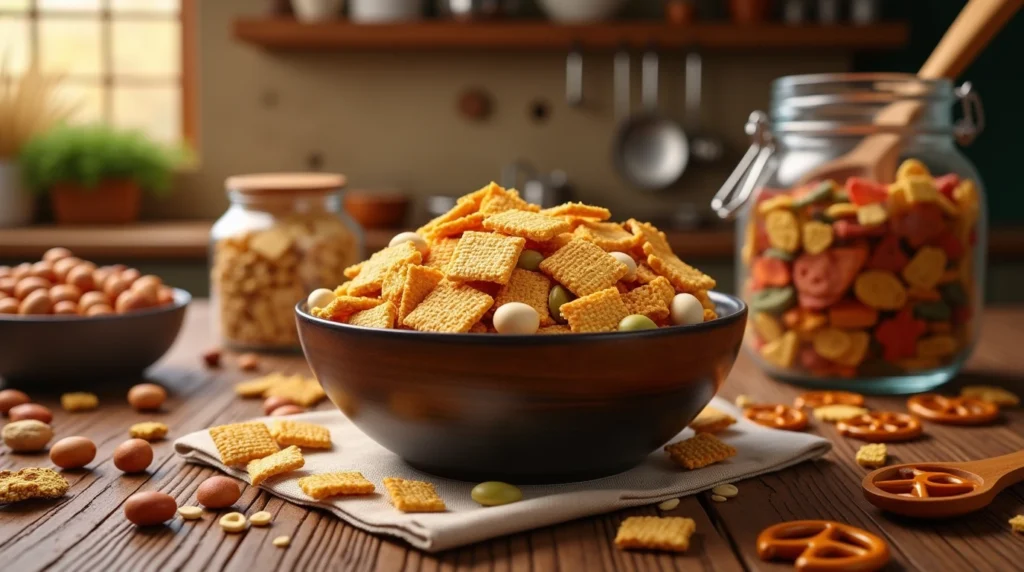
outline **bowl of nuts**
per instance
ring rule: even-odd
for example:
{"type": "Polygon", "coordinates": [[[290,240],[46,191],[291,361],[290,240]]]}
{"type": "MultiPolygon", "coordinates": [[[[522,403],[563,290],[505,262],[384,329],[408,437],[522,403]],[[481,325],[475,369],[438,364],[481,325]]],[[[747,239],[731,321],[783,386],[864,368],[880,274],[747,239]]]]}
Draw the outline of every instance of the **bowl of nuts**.
{"type": "Polygon", "coordinates": [[[12,267],[0,266],[0,340],[0,376],[7,385],[36,381],[56,382],[69,379],[106,379],[137,376],[165,354],[177,337],[191,296],[188,292],[165,285],[159,277],[120,265],[98,267],[94,263],[77,258],[66,248],[53,248],[46,253],[41,261],[12,267]]]}

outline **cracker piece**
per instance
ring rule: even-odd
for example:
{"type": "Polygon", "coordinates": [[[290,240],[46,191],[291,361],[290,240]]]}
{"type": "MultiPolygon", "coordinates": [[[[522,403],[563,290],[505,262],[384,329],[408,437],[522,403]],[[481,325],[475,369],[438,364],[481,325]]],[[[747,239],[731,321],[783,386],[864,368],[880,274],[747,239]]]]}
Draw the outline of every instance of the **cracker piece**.
{"type": "Polygon", "coordinates": [[[699,290],[691,293],[691,294],[698,299],[704,309],[714,311],[716,307],[715,303],[711,299],[709,295],[707,290],[699,290]]]}
{"type": "Polygon", "coordinates": [[[710,309],[704,309],[703,314],[703,321],[705,322],[714,320],[719,317],[715,311],[710,309]]]}
{"type": "Polygon", "coordinates": [[[317,500],[335,496],[370,495],[375,491],[375,486],[359,472],[346,472],[322,473],[300,478],[298,484],[302,491],[308,496],[317,500]]]}
{"type": "Polygon", "coordinates": [[[666,278],[660,276],[647,284],[634,289],[622,295],[622,300],[631,314],[642,314],[654,321],[664,320],[670,315],[670,305],[675,295],[675,290],[666,278]]]}
{"type": "Polygon", "coordinates": [[[356,277],[361,271],[365,263],[366,262],[359,262],[359,263],[352,265],[348,267],[343,270],[343,275],[350,280],[356,277]]]}
{"type": "Polygon", "coordinates": [[[496,310],[503,305],[512,302],[519,302],[529,305],[537,311],[542,326],[554,324],[554,320],[551,318],[548,303],[548,299],[551,287],[550,280],[544,275],[540,273],[517,268],[513,272],[509,283],[501,288],[495,300],[492,310],[496,310]]]}
{"type": "Polygon", "coordinates": [[[563,334],[567,334],[571,333],[571,329],[568,325],[558,324],[554,324],[556,325],[545,326],[538,329],[537,334],[547,334],[552,335],[563,334]]]}
{"type": "Polygon", "coordinates": [[[129,435],[133,438],[142,439],[148,441],[156,441],[165,438],[169,430],[168,426],[163,422],[142,422],[131,425],[129,429],[129,435]]]}
{"type": "Polygon", "coordinates": [[[389,477],[385,477],[382,482],[390,497],[392,504],[399,510],[403,512],[446,512],[446,506],[431,483],[389,477]]]}
{"type": "Polygon", "coordinates": [[[352,279],[349,289],[349,295],[355,297],[375,294],[382,289],[384,279],[387,273],[392,267],[404,264],[420,264],[422,260],[422,255],[412,242],[405,242],[386,248],[373,254],[370,259],[364,262],[359,274],[352,279]]]}
{"type": "Polygon", "coordinates": [[[381,304],[383,300],[377,298],[346,296],[338,296],[324,308],[315,308],[311,311],[311,315],[319,318],[343,323],[352,315],[358,312],[376,307],[381,304]]]}
{"type": "Polygon", "coordinates": [[[244,422],[213,427],[209,429],[209,433],[218,450],[222,463],[229,466],[245,464],[253,460],[262,458],[277,452],[279,448],[270,433],[266,425],[260,422],[244,422]]]}
{"type": "Polygon", "coordinates": [[[457,237],[468,231],[477,231],[483,229],[483,223],[487,215],[480,213],[475,213],[470,215],[441,224],[433,228],[428,236],[430,240],[435,241],[443,238],[452,237],[457,237]]]}
{"type": "Polygon", "coordinates": [[[269,431],[277,443],[282,446],[289,446],[293,445],[305,448],[320,449],[330,449],[332,446],[330,432],[326,427],[312,423],[288,420],[273,420],[269,431]]]}
{"type": "Polygon", "coordinates": [[[598,221],[604,221],[610,219],[611,213],[607,208],[579,203],[569,202],[564,204],[541,210],[541,214],[552,216],[568,216],[595,219],[598,221]]]}
{"type": "Polygon", "coordinates": [[[510,210],[519,210],[537,212],[540,210],[538,206],[531,204],[520,198],[518,191],[514,189],[505,190],[495,184],[482,199],[479,210],[483,215],[491,215],[510,210]]]}
{"type": "Polygon", "coordinates": [[[560,311],[562,315],[566,320],[572,332],[578,333],[601,332],[616,332],[622,319],[630,314],[617,288],[609,288],[572,301],[561,306],[560,311]]]}
{"type": "Polygon", "coordinates": [[[453,208],[447,212],[433,219],[415,231],[425,238],[429,236],[433,230],[439,226],[464,217],[474,214],[479,209],[479,205],[471,201],[465,201],[459,200],[453,208]]]}
{"type": "Polygon", "coordinates": [[[261,459],[251,460],[247,465],[247,471],[251,478],[251,486],[258,486],[268,478],[301,468],[305,464],[300,448],[293,445],[261,459]]]}
{"type": "Polygon", "coordinates": [[[832,422],[837,422],[847,420],[869,412],[866,408],[856,406],[839,404],[827,405],[815,408],[812,411],[813,416],[819,421],[832,422]]]}
{"type": "Polygon", "coordinates": [[[25,468],[15,472],[7,470],[0,471],[0,505],[18,502],[31,499],[52,499],[62,497],[68,490],[70,485],[62,475],[52,469],[44,468],[25,468]]]}
{"type": "Polygon", "coordinates": [[[698,469],[727,459],[737,454],[736,449],[718,439],[710,433],[698,433],[695,437],[668,445],[664,449],[668,454],[672,461],[685,468],[691,470],[698,469]]]}
{"type": "Polygon", "coordinates": [[[613,288],[618,281],[628,273],[628,267],[593,243],[578,238],[572,240],[552,255],[544,259],[540,264],[540,270],[553,278],[577,296],[584,297],[609,288],[613,288]]]}
{"type": "Polygon", "coordinates": [[[406,317],[431,293],[445,276],[439,269],[421,266],[412,266],[409,271],[407,279],[401,297],[401,303],[398,308],[398,323],[403,324],[406,317]]]}
{"type": "Polygon", "coordinates": [[[716,285],[715,280],[679,259],[673,252],[664,233],[648,223],[642,223],[631,218],[626,224],[634,234],[638,236],[642,244],[643,252],[648,256],[647,262],[653,271],[660,275],[667,277],[676,288],[683,292],[692,293],[696,291],[713,289],[716,285]]]}
{"type": "Polygon", "coordinates": [[[640,241],[637,236],[629,232],[621,225],[617,223],[584,221],[574,229],[574,235],[585,240],[592,242],[607,251],[630,252],[640,241]]]}
{"type": "Polygon", "coordinates": [[[455,283],[444,279],[405,319],[403,323],[407,326],[420,331],[460,333],[468,332],[486,313],[493,304],[493,298],[468,285],[455,283]]]}
{"type": "Polygon", "coordinates": [[[511,237],[494,234],[477,232],[467,232],[462,236],[448,265],[446,274],[449,279],[462,282],[469,281],[480,281],[507,284],[517,263],[526,241],[520,237],[511,237]]]}
{"type": "Polygon", "coordinates": [[[459,242],[459,238],[440,238],[429,243],[430,249],[424,264],[429,267],[437,269],[444,272],[459,242]]]}
{"type": "Polygon", "coordinates": [[[351,285],[351,281],[347,281],[342,284],[338,286],[334,289],[334,293],[335,297],[345,296],[349,295],[349,289],[351,285]]]}
{"type": "Polygon", "coordinates": [[[315,405],[326,397],[324,390],[318,381],[314,378],[308,378],[298,375],[281,380],[273,385],[264,393],[264,397],[271,397],[276,396],[288,398],[297,404],[307,408],[315,405]]]}
{"type": "Polygon", "coordinates": [[[560,218],[548,216],[542,214],[519,210],[509,210],[489,217],[483,222],[484,228],[508,235],[521,237],[538,242],[546,242],[563,233],[569,232],[570,228],[569,223],[560,218]]]}
{"type": "Polygon", "coordinates": [[[463,196],[456,201],[461,204],[468,204],[472,205],[478,209],[482,203],[483,199],[487,196],[492,193],[494,189],[505,190],[499,185],[493,181],[478,190],[463,196]]]}
{"type": "Polygon", "coordinates": [[[552,239],[539,245],[541,252],[547,255],[552,254],[565,246],[576,237],[573,233],[566,232],[558,235],[552,239]]]}
{"type": "Polygon", "coordinates": [[[861,446],[857,452],[855,458],[856,463],[862,467],[871,468],[878,468],[886,465],[887,453],[887,446],[883,443],[873,443],[861,446]]]}
{"type": "Polygon", "coordinates": [[[681,517],[634,516],[626,518],[620,525],[614,543],[620,549],[645,549],[678,552],[685,552],[689,549],[690,540],[696,529],[696,524],[693,519],[681,517]]]}
{"type": "Polygon", "coordinates": [[[1007,522],[1011,525],[1011,530],[1015,533],[1024,534],[1024,515],[1016,515],[1007,522]]]}
{"type": "Polygon", "coordinates": [[[275,372],[263,377],[253,379],[237,383],[234,386],[235,393],[241,397],[246,398],[253,398],[262,397],[267,390],[277,383],[282,381],[287,378],[279,373],[275,372]]]}
{"type": "Polygon", "coordinates": [[[1002,407],[1014,407],[1020,404],[1020,400],[1019,396],[1001,387],[984,385],[973,385],[971,386],[964,386],[961,390],[961,397],[970,397],[993,403],[1002,407]]]}
{"type": "Polygon", "coordinates": [[[386,301],[381,304],[371,309],[361,311],[356,313],[349,317],[346,323],[359,326],[383,329],[394,329],[398,313],[396,305],[389,301],[386,301]]]}
{"type": "Polygon", "coordinates": [[[736,422],[735,418],[729,414],[716,408],[711,406],[706,406],[688,426],[698,433],[717,433],[722,431],[736,422]]]}
{"type": "Polygon", "coordinates": [[[402,264],[389,269],[385,275],[382,285],[381,298],[391,302],[397,307],[400,303],[402,294],[409,270],[414,265],[406,264],[402,264]]]}
{"type": "Polygon", "coordinates": [[[659,275],[652,270],[646,263],[640,262],[637,267],[635,282],[639,282],[641,284],[647,284],[659,277],[659,275]]]}
{"type": "Polygon", "coordinates": [[[98,398],[94,393],[80,392],[62,394],[60,399],[62,408],[69,412],[78,412],[92,410],[98,407],[98,398]]]}

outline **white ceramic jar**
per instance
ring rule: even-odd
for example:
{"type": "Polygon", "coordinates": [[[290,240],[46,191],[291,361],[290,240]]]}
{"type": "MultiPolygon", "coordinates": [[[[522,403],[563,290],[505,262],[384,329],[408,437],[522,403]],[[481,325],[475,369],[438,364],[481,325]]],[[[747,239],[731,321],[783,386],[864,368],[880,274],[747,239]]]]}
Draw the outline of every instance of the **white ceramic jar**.
{"type": "Polygon", "coordinates": [[[292,8],[297,20],[307,23],[314,23],[334,20],[340,17],[344,4],[344,0],[291,0],[292,8]]]}
{"type": "Polygon", "coordinates": [[[23,189],[21,182],[21,177],[19,168],[13,160],[0,159],[0,228],[16,227],[28,225],[32,222],[33,216],[34,197],[23,189]]]}
{"type": "Polygon", "coordinates": [[[406,21],[420,19],[423,14],[423,0],[351,0],[349,11],[350,20],[357,23],[385,23],[406,21]]]}

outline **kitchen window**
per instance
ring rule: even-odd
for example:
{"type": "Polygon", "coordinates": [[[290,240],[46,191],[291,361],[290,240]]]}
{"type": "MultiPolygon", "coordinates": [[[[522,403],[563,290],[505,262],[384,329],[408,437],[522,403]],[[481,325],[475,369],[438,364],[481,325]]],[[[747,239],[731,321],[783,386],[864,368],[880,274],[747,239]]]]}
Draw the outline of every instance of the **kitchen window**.
{"type": "Polygon", "coordinates": [[[193,30],[195,0],[0,0],[0,63],[17,75],[36,62],[44,73],[64,74],[59,96],[76,106],[72,121],[83,123],[102,121],[122,128],[139,129],[160,142],[195,144],[195,114],[193,100],[195,73],[193,30]]]}

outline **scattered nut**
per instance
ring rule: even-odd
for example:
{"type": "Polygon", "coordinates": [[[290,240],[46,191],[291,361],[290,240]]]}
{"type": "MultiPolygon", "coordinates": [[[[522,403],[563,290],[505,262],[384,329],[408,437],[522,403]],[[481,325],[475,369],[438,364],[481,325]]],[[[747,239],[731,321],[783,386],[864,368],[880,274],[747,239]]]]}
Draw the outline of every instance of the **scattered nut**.
{"type": "Polygon", "coordinates": [[[113,454],[113,459],[115,467],[126,473],[135,473],[144,471],[151,463],[153,459],[153,449],[147,441],[140,439],[131,439],[118,445],[113,454]]]}
{"type": "Polygon", "coordinates": [[[167,392],[162,386],[151,383],[144,383],[133,386],[129,391],[127,395],[127,400],[132,407],[139,411],[149,411],[159,409],[167,397],[167,392]]]}
{"type": "Polygon", "coordinates": [[[197,501],[202,505],[208,508],[217,509],[229,507],[237,501],[241,495],[241,491],[236,481],[226,476],[215,476],[207,479],[199,486],[196,493],[197,501]]]}
{"type": "Polygon", "coordinates": [[[273,518],[272,512],[264,511],[260,511],[255,513],[249,517],[249,522],[254,526],[268,526],[272,522],[273,518]]]}
{"type": "Polygon", "coordinates": [[[672,498],[674,499],[669,499],[660,503],[658,506],[659,510],[668,511],[677,508],[680,503],[680,498],[672,498]]]}
{"type": "Polygon", "coordinates": [[[266,399],[263,404],[263,410],[266,415],[270,415],[277,409],[289,405],[298,405],[291,399],[284,396],[271,396],[266,399]]]}
{"type": "Polygon", "coordinates": [[[729,484],[724,484],[715,487],[712,489],[712,493],[726,498],[732,498],[738,495],[738,489],[735,485],[729,484]]]}
{"type": "Polygon", "coordinates": [[[754,405],[756,403],[754,399],[750,395],[741,394],[735,398],[735,403],[737,407],[744,408],[754,405]]]}
{"type": "Polygon", "coordinates": [[[151,526],[161,524],[173,518],[178,509],[175,499],[169,495],[154,491],[147,491],[132,495],[126,501],[124,507],[125,516],[129,521],[138,526],[151,526]]]}
{"type": "Polygon", "coordinates": [[[52,422],[53,418],[52,412],[46,407],[42,405],[34,403],[25,403],[13,407],[8,411],[8,415],[11,421],[18,421],[32,419],[48,424],[52,422]]]}
{"type": "Polygon", "coordinates": [[[715,494],[711,495],[711,500],[715,502],[726,502],[727,498],[723,496],[715,494]]]}
{"type": "Polygon", "coordinates": [[[80,312],[85,313],[94,306],[99,305],[109,306],[109,299],[104,293],[97,291],[91,291],[83,294],[79,300],[79,306],[80,312]]]}
{"type": "Polygon", "coordinates": [[[54,435],[52,428],[47,424],[34,419],[28,419],[9,423],[3,427],[2,436],[4,442],[13,452],[33,452],[42,451],[54,435]]]}
{"type": "Polygon", "coordinates": [[[273,539],[272,543],[274,546],[283,548],[290,545],[290,536],[278,536],[273,539]]]}
{"type": "Polygon", "coordinates": [[[1,391],[0,392],[0,414],[7,415],[12,408],[20,405],[29,403],[30,399],[28,395],[21,391],[14,389],[6,389],[1,391]]]}
{"type": "Polygon", "coordinates": [[[202,355],[203,360],[207,367],[212,368],[216,368],[220,367],[221,357],[222,354],[220,349],[215,348],[207,351],[202,355]]]}
{"type": "Polygon", "coordinates": [[[236,512],[232,512],[220,517],[219,524],[227,533],[238,533],[248,529],[248,523],[245,516],[243,514],[236,512]]]}
{"type": "Polygon", "coordinates": [[[97,450],[96,445],[88,438],[80,436],[65,437],[57,442],[50,448],[50,459],[57,466],[64,469],[78,469],[83,467],[94,460],[97,450]]]}
{"type": "Polygon", "coordinates": [[[182,506],[177,509],[178,514],[185,520],[196,520],[201,518],[204,510],[200,507],[194,506],[182,506]]]}
{"type": "Polygon", "coordinates": [[[270,414],[270,416],[284,416],[303,413],[307,410],[297,405],[285,405],[274,410],[270,414]]]}
{"type": "Polygon", "coordinates": [[[44,278],[36,277],[28,277],[20,280],[15,287],[13,293],[16,298],[23,300],[31,293],[37,291],[49,291],[52,285],[50,281],[44,278]]]}
{"type": "Polygon", "coordinates": [[[90,307],[86,311],[86,315],[92,317],[92,316],[109,315],[113,314],[114,312],[113,308],[106,304],[97,304],[90,307]]]}
{"type": "Polygon", "coordinates": [[[79,308],[76,302],[66,300],[55,303],[53,307],[53,315],[79,315],[79,308]]]}
{"type": "Polygon", "coordinates": [[[243,371],[255,371],[259,369],[260,363],[260,359],[258,355],[249,353],[240,356],[238,360],[238,367],[243,371]]]}
{"type": "Polygon", "coordinates": [[[40,315],[52,313],[53,303],[46,289],[34,291],[27,295],[22,301],[19,307],[19,314],[24,315],[40,315]]]}
{"type": "Polygon", "coordinates": [[[47,262],[54,263],[62,259],[68,258],[73,256],[72,252],[69,249],[61,247],[54,247],[47,250],[42,256],[42,260],[47,262]]]}
{"type": "MultiPolygon", "coordinates": [[[[16,298],[10,297],[0,299],[0,314],[18,314],[20,305],[19,302],[16,298]]],[[[0,296],[4,293],[0,292],[0,296]]]]}

